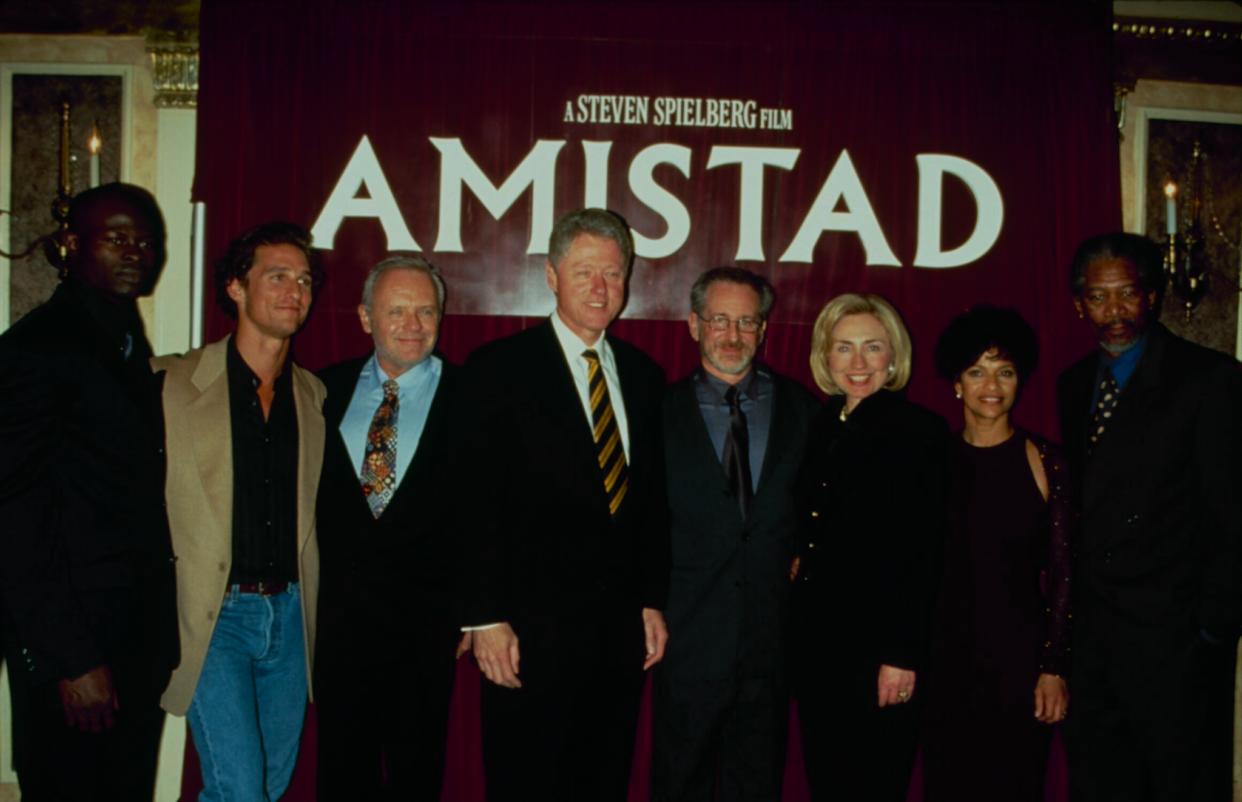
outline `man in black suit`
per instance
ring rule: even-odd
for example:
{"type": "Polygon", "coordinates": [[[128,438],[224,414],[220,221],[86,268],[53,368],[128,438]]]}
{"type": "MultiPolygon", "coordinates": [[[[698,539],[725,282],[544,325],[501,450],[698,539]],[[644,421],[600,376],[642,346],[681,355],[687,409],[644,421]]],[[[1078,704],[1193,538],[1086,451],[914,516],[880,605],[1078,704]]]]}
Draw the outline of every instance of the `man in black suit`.
{"type": "Polygon", "coordinates": [[[158,383],[148,366],[151,351],[134,301],[152,291],[165,260],[165,228],[153,196],[135,185],[111,184],[75,196],[69,211],[64,280],[47,302],[30,313],[0,338],[0,516],[5,531],[0,542],[0,583],[16,635],[8,647],[14,693],[23,721],[18,769],[23,799],[132,800],[151,799],[164,716],[158,700],[179,657],[174,568],[164,505],[164,447],[158,383]]]}
{"type": "Polygon", "coordinates": [[[319,723],[319,798],[326,801],[384,799],[439,800],[442,779],[449,704],[455,671],[454,648],[461,636],[455,605],[455,581],[461,570],[460,508],[454,500],[467,482],[458,456],[472,425],[458,370],[433,354],[444,309],[445,286],[438,272],[421,257],[392,255],[375,265],[366,278],[358,311],[363,330],[374,338],[372,355],[337,364],[319,374],[328,391],[323,413],[328,431],[316,510],[321,564],[315,684],[319,723]]]}
{"type": "Polygon", "coordinates": [[[785,680],[785,637],[796,518],[792,488],[802,457],[808,425],[819,404],[801,385],[753,363],[775,295],[765,278],[737,267],[721,267],[703,273],[692,286],[689,329],[701,352],[701,368],[668,389],[663,408],[666,478],[671,517],[672,568],[667,615],[671,638],[664,662],[656,669],[654,698],[653,801],[662,802],[721,799],[779,802],[789,706],[785,680]]]}
{"type": "Polygon", "coordinates": [[[1076,558],[1070,747],[1075,800],[1192,800],[1210,802],[1229,799],[1233,662],[1242,616],[1242,375],[1235,360],[1177,337],[1155,321],[1163,283],[1160,249],[1142,236],[1117,233],[1085,240],[1075,255],[1070,274],[1076,309],[1094,328],[1100,349],[1068,369],[1059,379],[1058,396],[1063,439],[1075,476],[1082,516],[1076,558]]]}
{"type": "Polygon", "coordinates": [[[482,412],[474,458],[479,519],[468,573],[471,583],[467,601],[476,659],[488,680],[482,692],[483,747],[489,800],[551,800],[604,802],[625,799],[644,670],[662,659],[667,633],[662,613],[667,590],[668,547],[659,415],[664,381],[661,369],[640,351],[604,332],[622,309],[633,250],[628,227],[612,212],[586,208],[559,219],[551,236],[545,279],[556,298],[556,309],[547,322],[477,349],[466,365],[482,412]]]}

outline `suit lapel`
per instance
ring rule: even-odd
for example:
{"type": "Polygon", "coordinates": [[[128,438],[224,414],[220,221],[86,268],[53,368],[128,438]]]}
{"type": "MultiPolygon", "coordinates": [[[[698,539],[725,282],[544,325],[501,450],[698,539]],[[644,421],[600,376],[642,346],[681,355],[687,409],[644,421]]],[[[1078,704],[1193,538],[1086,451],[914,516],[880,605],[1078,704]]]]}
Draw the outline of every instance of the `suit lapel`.
{"type": "Polygon", "coordinates": [[[442,362],[440,379],[435,390],[418,445],[403,475],[398,475],[398,487],[380,519],[387,516],[399,507],[405,498],[415,493],[415,488],[427,484],[424,475],[435,469],[434,460],[436,438],[448,428],[443,421],[450,414],[447,385],[454,381],[450,376],[450,367],[442,362]]]}
{"type": "Polygon", "coordinates": [[[335,466],[331,481],[345,482],[350,476],[355,493],[351,494],[352,503],[359,508],[359,516],[364,512],[369,519],[373,515],[364,495],[359,477],[361,465],[354,465],[345,440],[340,430],[340,426],[351,402],[362,370],[368,361],[364,357],[338,374],[332,374],[332,383],[326,387],[328,393],[324,403],[324,422],[326,429],[325,437],[328,446],[325,450],[325,459],[331,460],[330,465],[335,466]]]}
{"type": "MultiPolygon", "coordinates": [[[[575,453],[575,464],[595,463],[597,459],[590,425],[587,421],[583,406],[563,351],[549,320],[540,325],[535,331],[535,364],[545,366],[545,380],[537,383],[537,392],[546,409],[556,410],[557,423],[565,432],[572,449],[575,453]]],[[[623,399],[625,392],[625,383],[621,364],[618,360],[618,374],[621,378],[623,399]]],[[[634,430],[630,428],[630,442],[634,442],[634,430]]],[[[600,499],[605,498],[601,482],[600,489],[600,499]]]]}
{"type": "Polygon", "coordinates": [[[297,510],[298,532],[298,554],[302,553],[314,530],[316,491],[322,465],[325,422],[322,413],[322,400],[315,391],[313,380],[303,369],[291,363],[292,385],[296,410],[299,440],[298,463],[297,510]]]}
{"type": "Polygon", "coordinates": [[[671,402],[676,418],[674,422],[677,431],[685,432],[690,441],[686,444],[692,452],[700,455],[694,462],[701,465],[714,465],[723,487],[727,479],[699,406],[696,388],[695,373],[669,390],[673,397],[671,402]]]}
{"type": "MultiPolygon", "coordinates": [[[[1122,391],[1117,406],[1103,436],[1088,458],[1089,464],[1087,474],[1089,483],[1084,492],[1084,506],[1089,509],[1100,499],[1100,493],[1107,493],[1113,480],[1123,472],[1124,465],[1132,458],[1131,453],[1135,446],[1144,442],[1145,422],[1158,385],[1165,344],[1157,323],[1149,332],[1145,349],[1133,374],[1122,391]]],[[[1088,428],[1092,413],[1088,413],[1087,420],[1088,428]]]]}
{"type": "Polygon", "coordinates": [[[790,447],[786,442],[789,432],[789,426],[793,416],[789,406],[791,402],[787,394],[783,392],[779,382],[774,375],[771,385],[773,395],[772,399],[767,444],[755,492],[756,499],[763,493],[774,464],[775,456],[790,447]]]}
{"type": "Polygon", "coordinates": [[[186,413],[192,426],[194,455],[201,482],[207,497],[214,525],[205,531],[232,533],[232,520],[223,518],[226,514],[231,515],[233,498],[233,462],[230,408],[226,364],[229,337],[204,347],[190,381],[200,394],[187,405],[186,413]]]}

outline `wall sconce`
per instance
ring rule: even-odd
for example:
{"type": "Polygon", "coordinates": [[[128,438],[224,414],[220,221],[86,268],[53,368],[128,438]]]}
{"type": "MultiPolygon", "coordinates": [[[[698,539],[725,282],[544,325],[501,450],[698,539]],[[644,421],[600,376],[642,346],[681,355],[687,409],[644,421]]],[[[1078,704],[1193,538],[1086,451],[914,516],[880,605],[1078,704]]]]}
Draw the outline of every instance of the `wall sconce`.
{"type": "Polygon", "coordinates": [[[1239,243],[1230,240],[1225,234],[1213,209],[1210,175],[1206,176],[1207,156],[1203,151],[1200,141],[1196,140],[1181,185],[1169,178],[1164,185],[1165,205],[1165,245],[1164,268],[1170,290],[1181,301],[1185,320],[1190,320],[1196,307],[1211,289],[1210,275],[1213,271],[1206,247],[1208,235],[1214,235],[1232,249],[1239,250],[1239,243]]]}

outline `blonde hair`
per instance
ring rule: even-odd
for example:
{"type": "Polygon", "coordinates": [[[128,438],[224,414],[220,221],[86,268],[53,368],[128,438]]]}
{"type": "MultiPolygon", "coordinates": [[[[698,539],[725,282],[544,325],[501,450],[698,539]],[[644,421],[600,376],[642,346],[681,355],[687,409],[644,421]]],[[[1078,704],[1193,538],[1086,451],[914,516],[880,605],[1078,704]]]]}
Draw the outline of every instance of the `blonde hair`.
{"type": "Polygon", "coordinates": [[[868,314],[877,319],[885,329],[893,355],[891,365],[893,369],[884,387],[893,390],[899,390],[905,387],[910,378],[912,370],[911,339],[899,314],[893,306],[878,295],[847,293],[834,297],[823,307],[813,327],[810,366],[817,386],[828,395],[837,395],[845,392],[833,381],[828,368],[828,351],[832,344],[832,333],[837,323],[846,316],[858,314],[868,314]]]}

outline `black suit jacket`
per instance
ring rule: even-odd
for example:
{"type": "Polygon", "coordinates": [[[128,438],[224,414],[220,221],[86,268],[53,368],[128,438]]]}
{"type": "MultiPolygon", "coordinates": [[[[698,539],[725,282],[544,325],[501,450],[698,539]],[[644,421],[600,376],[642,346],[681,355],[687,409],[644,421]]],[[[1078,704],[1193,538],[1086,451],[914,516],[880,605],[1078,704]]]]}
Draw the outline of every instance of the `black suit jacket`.
{"type": "Polygon", "coordinates": [[[0,336],[0,582],[32,682],[78,677],[95,666],[128,660],[161,689],[179,659],[174,566],[164,502],[164,448],[158,382],[145,363],[150,350],[143,338],[128,363],[123,359],[119,337],[106,329],[93,315],[82,294],[92,291],[63,283],[49,300],[0,336]]]}
{"type": "Polygon", "coordinates": [[[748,518],[742,519],[735,493],[729,487],[699,407],[693,375],[669,387],[663,406],[666,478],[671,519],[672,570],[666,619],[671,633],[666,658],[659,670],[674,677],[703,678],[731,677],[742,669],[749,676],[775,676],[782,670],[790,584],[788,578],[799,523],[792,489],[803,456],[808,427],[819,405],[813,395],[796,382],[774,374],[770,428],[764,460],[748,518]]]}
{"type": "Polygon", "coordinates": [[[797,491],[804,522],[801,571],[794,587],[798,624],[830,635],[805,639],[797,680],[818,683],[827,668],[864,667],[868,673],[883,664],[917,670],[924,663],[947,517],[948,428],[940,417],[897,394],[884,389],[864,399],[843,423],[839,417],[845,396],[831,396],[812,422],[797,491]]]}
{"type": "Polygon", "coordinates": [[[460,617],[456,602],[463,555],[462,510],[459,501],[466,482],[461,454],[474,424],[464,395],[460,369],[446,362],[416,451],[382,517],[375,519],[360,485],[359,466],[353,463],[339,429],[368,356],[338,364],[319,372],[328,393],[323,408],[326,428],[324,457],[317,501],[317,533],[320,551],[320,586],[316,665],[322,670],[327,660],[340,663],[352,681],[365,682],[373,675],[387,679],[419,650],[441,649],[450,661],[459,632],[460,617]]]}
{"type": "Polygon", "coordinates": [[[1099,362],[1098,350],[1074,365],[1059,378],[1058,398],[1063,440],[1079,493],[1081,522],[1077,556],[1075,618],[1080,626],[1101,615],[1108,616],[1110,629],[1125,628],[1134,644],[1157,652],[1204,629],[1220,638],[1236,638],[1242,618],[1242,377],[1236,360],[1186,341],[1156,323],[1149,331],[1146,348],[1099,443],[1088,459],[1086,449],[1093,386],[1099,362]]]}
{"type": "Polygon", "coordinates": [[[467,362],[474,400],[480,405],[479,437],[475,448],[476,502],[467,620],[474,624],[509,621],[526,647],[543,643],[571,651],[572,638],[557,636],[566,621],[632,607],[637,626],[640,607],[665,608],[668,576],[668,539],[660,429],[660,406],[664,383],[662,370],[639,350],[611,336],[629,429],[629,491],[615,520],[610,517],[589,424],[550,320],[537,326],[478,348],[467,362]]]}

